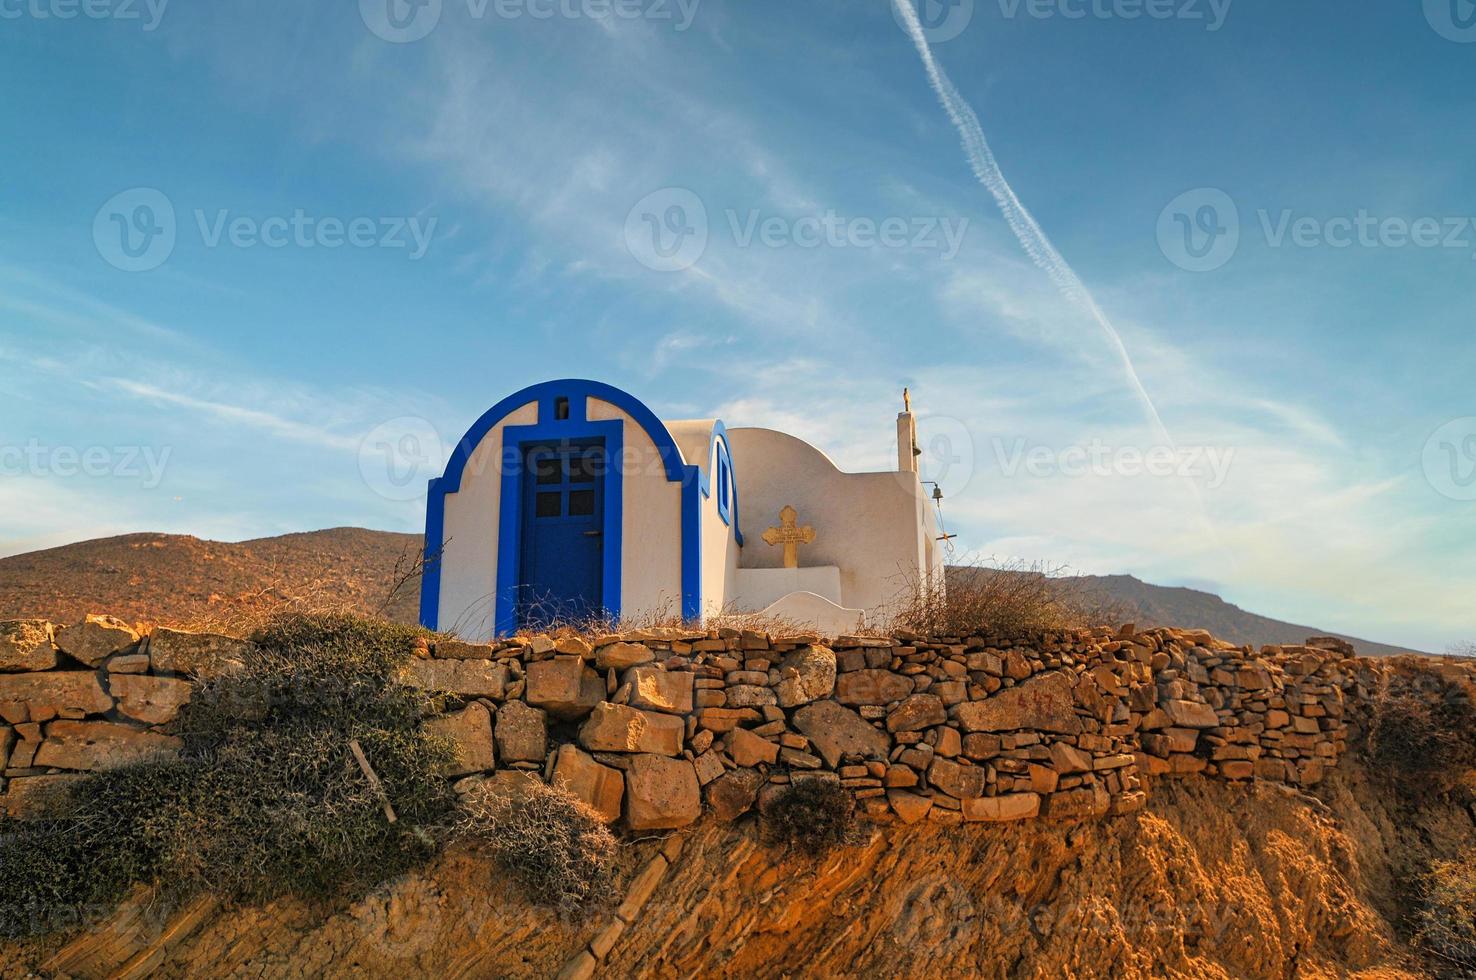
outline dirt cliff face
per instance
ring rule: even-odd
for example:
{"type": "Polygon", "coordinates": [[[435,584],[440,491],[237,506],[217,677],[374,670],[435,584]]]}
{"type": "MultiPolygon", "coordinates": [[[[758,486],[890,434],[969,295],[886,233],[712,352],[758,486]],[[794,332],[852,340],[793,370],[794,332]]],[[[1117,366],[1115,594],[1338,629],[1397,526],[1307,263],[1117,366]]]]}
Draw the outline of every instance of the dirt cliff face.
{"type": "MultiPolygon", "coordinates": [[[[1400,938],[1405,883],[1423,856],[1448,855],[1474,835],[1471,816],[1455,806],[1433,805],[1405,812],[1355,764],[1332,776],[1311,796],[1268,785],[1232,786],[1197,778],[1160,782],[1142,812],[1089,822],[877,828],[864,842],[821,861],[779,854],[760,844],[753,817],[727,826],[709,818],[682,832],[686,845],[637,918],[610,950],[600,976],[667,976],[1224,977],[1423,976],[1423,967],[1400,938]]],[[[152,938],[168,940],[130,974],[172,977],[553,976],[602,928],[601,919],[573,926],[528,906],[484,856],[459,849],[346,910],[331,914],[287,901],[265,909],[211,910],[187,937],[156,930],[152,938]]],[[[126,957],[100,940],[110,932],[100,927],[60,965],[74,976],[109,976],[126,957]]],[[[17,977],[42,966],[53,951],[32,947],[0,955],[0,976],[17,977]]],[[[660,844],[653,839],[627,845],[623,881],[628,881],[660,844]]]]}

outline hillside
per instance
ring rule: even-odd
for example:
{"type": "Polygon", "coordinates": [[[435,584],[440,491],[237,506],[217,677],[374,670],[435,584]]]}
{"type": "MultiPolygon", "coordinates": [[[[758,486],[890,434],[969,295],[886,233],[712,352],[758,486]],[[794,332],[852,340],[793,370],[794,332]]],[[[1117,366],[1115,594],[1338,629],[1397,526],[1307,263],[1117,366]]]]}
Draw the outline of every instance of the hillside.
{"type": "MultiPolygon", "coordinates": [[[[415,622],[418,612],[418,578],[401,582],[419,552],[421,536],[356,528],[336,528],[229,543],[204,540],[190,536],[144,533],[92,540],[0,559],[0,619],[39,616],[65,623],[102,608],[141,621],[192,624],[227,621],[282,601],[341,602],[359,611],[383,614],[396,621],[415,622]]],[[[1148,584],[1128,575],[1082,576],[1068,580],[1074,590],[1091,598],[1091,606],[1111,609],[1114,617],[1143,627],[1168,626],[1205,629],[1236,644],[1300,643],[1311,635],[1340,635],[1365,655],[1391,655],[1405,649],[1250,613],[1207,592],[1148,584]]],[[[954,568],[951,577],[970,571],[954,568]]]]}
{"type": "MultiPolygon", "coordinates": [[[[819,861],[763,845],[758,824],[707,819],[676,835],[682,858],[653,891],[633,926],[614,936],[602,976],[796,977],[800,976],[1075,977],[1287,977],[1401,980],[1432,976],[1409,941],[1405,881],[1431,858],[1453,855],[1470,837],[1470,822],[1457,806],[1443,802],[1412,810],[1389,800],[1359,765],[1332,775],[1314,795],[1195,781],[1168,781],[1141,812],[1123,818],[1007,826],[920,824],[903,833],[869,830],[860,843],[819,861]]],[[[282,978],[302,976],[554,977],[565,963],[600,933],[602,921],[572,922],[529,903],[488,853],[457,846],[422,870],[392,880],[361,900],[336,909],[289,898],[259,907],[148,905],[153,916],[125,910],[69,944],[57,957],[76,977],[116,976],[282,978]],[[136,949],[140,971],[119,970],[136,949]]],[[[54,943],[0,946],[0,978],[35,976],[57,948],[54,943]]],[[[619,893],[633,887],[638,868],[669,844],[654,834],[628,844],[621,862],[619,893]]]]}
{"type": "Polygon", "coordinates": [[[1130,575],[1082,576],[1079,581],[1084,589],[1100,596],[1101,601],[1122,610],[1141,627],[1170,626],[1204,629],[1230,642],[1258,646],[1266,644],[1297,644],[1314,635],[1334,635],[1353,643],[1359,654],[1382,656],[1421,651],[1366,640],[1318,627],[1295,624],[1248,612],[1211,593],[1180,587],[1167,587],[1146,583],[1130,575]]]}
{"type": "Polygon", "coordinates": [[[192,536],[144,533],[97,539],[0,559],[0,619],[42,617],[65,623],[102,609],[135,621],[184,625],[231,622],[267,607],[293,602],[341,604],[364,613],[380,613],[401,622],[414,622],[418,608],[418,580],[409,581],[390,595],[419,553],[421,536],[352,528],[337,528],[230,543],[203,540],[192,536]]]}

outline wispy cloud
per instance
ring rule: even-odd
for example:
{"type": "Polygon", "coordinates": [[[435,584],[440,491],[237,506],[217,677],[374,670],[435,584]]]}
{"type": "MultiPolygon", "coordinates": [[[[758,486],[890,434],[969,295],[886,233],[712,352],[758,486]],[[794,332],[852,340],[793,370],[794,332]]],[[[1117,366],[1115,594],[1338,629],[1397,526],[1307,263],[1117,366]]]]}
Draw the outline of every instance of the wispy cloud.
{"type": "Polygon", "coordinates": [[[177,406],[233,426],[258,430],[280,438],[341,451],[357,451],[360,438],[332,431],[321,426],[296,421],[262,409],[193,397],[145,383],[121,378],[110,378],[110,383],[121,391],[155,404],[177,406]]]}

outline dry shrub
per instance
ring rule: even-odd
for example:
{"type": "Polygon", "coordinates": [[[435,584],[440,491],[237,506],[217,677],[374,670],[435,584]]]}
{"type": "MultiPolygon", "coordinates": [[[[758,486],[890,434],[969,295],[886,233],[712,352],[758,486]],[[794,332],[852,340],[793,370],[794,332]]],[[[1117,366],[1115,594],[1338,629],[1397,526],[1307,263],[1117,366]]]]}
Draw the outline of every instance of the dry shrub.
{"type": "Polygon", "coordinates": [[[931,635],[960,636],[984,632],[1019,633],[1099,625],[1119,621],[1124,614],[1079,576],[1064,574],[1064,569],[1036,563],[1011,562],[993,566],[982,564],[949,568],[945,589],[931,582],[917,583],[896,602],[891,627],[931,635]]]}
{"type": "Polygon", "coordinates": [[[781,637],[801,635],[814,632],[812,626],[775,616],[767,616],[759,612],[740,612],[731,603],[714,613],[703,617],[700,625],[684,619],[677,611],[674,603],[669,601],[658,607],[632,615],[615,616],[604,610],[576,613],[569,610],[567,606],[550,598],[525,604],[528,619],[535,624],[518,629],[518,635],[547,634],[556,636],[569,635],[584,637],[628,633],[645,630],[669,629],[709,631],[715,629],[749,630],[781,637]]]}
{"type": "Polygon", "coordinates": [[[1471,848],[1454,860],[1434,862],[1421,883],[1421,907],[1417,915],[1418,928],[1417,937],[1421,946],[1445,965],[1449,976],[1470,977],[1476,974],[1476,848],[1471,848]]]}
{"type": "Polygon", "coordinates": [[[1372,704],[1367,740],[1369,753],[1378,770],[1416,798],[1432,792],[1447,792],[1463,784],[1476,763],[1476,709],[1466,688],[1441,676],[1432,666],[1416,658],[1403,657],[1390,661],[1397,670],[1388,688],[1372,704]]]}
{"type": "Polygon", "coordinates": [[[167,897],[181,897],[204,891],[234,900],[260,902],[288,893],[311,898],[352,899],[423,862],[434,850],[434,835],[455,804],[440,770],[452,756],[448,740],[422,732],[421,721],[440,707],[437,699],[393,680],[396,668],[410,653],[411,628],[356,618],[291,617],[267,625],[244,671],[198,684],[175,726],[184,743],[180,760],[151,762],[94,774],[74,784],[59,809],[47,819],[0,825],[0,932],[24,936],[70,927],[103,915],[135,884],[157,881],[167,897]],[[393,825],[349,748],[357,739],[400,819],[393,825]]]}
{"type": "Polygon", "coordinates": [[[503,869],[517,881],[531,902],[555,909],[563,916],[578,920],[610,907],[615,896],[614,879],[617,840],[591,807],[565,790],[530,779],[516,794],[500,793],[484,786],[466,795],[461,804],[461,815],[455,828],[457,836],[482,843],[489,848],[503,869]]]}
{"type": "Polygon", "coordinates": [[[765,837],[769,843],[796,849],[816,857],[821,857],[838,847],[854,842],[858,827],[855,801],[850,792],[835,781],[811,778],[792,783],[773,800],[763,814],[765,837]]]}

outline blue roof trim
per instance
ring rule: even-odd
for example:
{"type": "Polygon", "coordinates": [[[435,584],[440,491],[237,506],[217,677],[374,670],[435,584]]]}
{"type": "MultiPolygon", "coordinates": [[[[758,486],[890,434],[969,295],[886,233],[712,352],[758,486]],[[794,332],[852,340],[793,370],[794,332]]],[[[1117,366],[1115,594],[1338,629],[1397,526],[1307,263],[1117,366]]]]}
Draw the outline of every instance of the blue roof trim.
{"type": "MultiPolygon", "coordinates": [[[[538,405],[538,424],[528,428],[555,439],[591,425],[587,419],[587,398],[594,398],[610,403],[625,412],[641,426],[656,447],[668,482],[682,483],[681,542],[682,615],[688,619],[701,618],[700,511],[697,494],[706,481],[700,465],[686,464],[670,431],[642,402],[623,390],[601,382],[584,379],[562,379],[529,386],[500,400],[474,422],[453,450],[443,475],[429,482],[420,617],[423,626],[438,630],[445,505],[446,495],[459,491],[470,457],[492,429],[515,410],[535,401],[538,405]],[[556,420],[555,403],[560,397],[569,399],[569,419],[556,420]]],[[[506,591],[499,566],[498,594],[506,591]]],[[[619,565],[619,556],[612,547],[608,559],[619,565]]],[[[499,611],[497,628],[502,631],[507,622],[499,611]]],[[[509,507],[503,506],[502,527],[506,527],[509,507]]],[[[618,525],[619,515],[611,515],[618,525]]]]}

